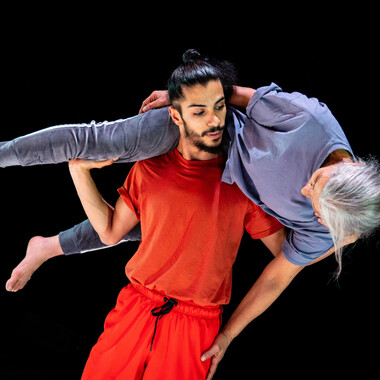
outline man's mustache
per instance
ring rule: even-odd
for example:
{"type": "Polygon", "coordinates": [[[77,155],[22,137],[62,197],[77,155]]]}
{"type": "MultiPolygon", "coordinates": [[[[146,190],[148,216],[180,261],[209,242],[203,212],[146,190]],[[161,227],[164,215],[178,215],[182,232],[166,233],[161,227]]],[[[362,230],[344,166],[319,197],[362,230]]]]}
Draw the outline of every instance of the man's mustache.
{"type": "Polygon", "coordinates": [[[215,127],[203,132],[201,135],[201,137],[202,137],[209,133],[214,133],[219,131],[223,131],[225,128],[225,126],[220,126],[222,127],[215,127]]]}

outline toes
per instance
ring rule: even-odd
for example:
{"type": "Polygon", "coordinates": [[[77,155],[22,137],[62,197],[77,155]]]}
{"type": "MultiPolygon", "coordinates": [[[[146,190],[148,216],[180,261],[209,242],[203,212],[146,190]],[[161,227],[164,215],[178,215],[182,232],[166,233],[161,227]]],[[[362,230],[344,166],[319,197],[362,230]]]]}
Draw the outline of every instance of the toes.
{"type": "Polygon", "coordinates": [[[16,292],[18,290],[17,287],[17,282],[12,281],[12,278],[8,280],[6,284],[6,290],[9,292],[16,292]]]}
{"type": "Polygon", "coordinates": [[[13,286],[9,283],[9,279],[6,284],[6,287],[5,287],[8,292],[13,292],[13,286]]]}
{"type": "Polygon", "coordinates": [[[7,281],[6,286],[6,290],[10,292],[16,292],[24,287],[29,280],[30,280],[31,276],[26,274],[27,273],[18,266],[12,271],[11,278],[7,281]]]}

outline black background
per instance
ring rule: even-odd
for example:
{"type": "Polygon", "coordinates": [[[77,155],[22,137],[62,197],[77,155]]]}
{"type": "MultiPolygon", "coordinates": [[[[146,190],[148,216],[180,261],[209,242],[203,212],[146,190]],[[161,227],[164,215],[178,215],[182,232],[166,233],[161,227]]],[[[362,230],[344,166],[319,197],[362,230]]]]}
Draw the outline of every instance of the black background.
{"type": "MultiPolygon", "coordinates": [[[[208,9],[201,5],[185,5],[181,11],[175,5],[138,10],[127,5],[119,9],[110,6],[81,10],[57,5],[55,9],[11,9],[2,16],[10,22],[2,29],[2,122],[0,140],[5,141],[36,130],[58,124],[111,120],[128,117],[137,113],[143,100],[155,89],[163,89],[169,74],[180,62],[182,52],[193,47],[206,55],[232,61],[239,68],[239,84],[255,88],[275,82],[287,92],[298,91],[327,104],[343,127],[356,155],[379,154],[377,33],[370,9],[331,9],[320,4],[313,11],[287,7],[273,15],[273,9],[263,10],[225,7],[217,3],[208,9]]],[[[1,207],[2,211],[0,281],[3,285],[0,291],[0,379],[79,379],[89,351],[101,332],[104,319],[113,306],[120,290],[127,282],[124,272],[125,264],[137,248],[137,243],[124,244],[108,250],[50,260],[39,269],[25,289],[15,294],[7,293],[4,288],[12,270],[24,256],[28,240],[35,235],[51,236],[85,218],[65,164],[24,168],[16,167],[1,169],[1,207]]],[[[214,379],[242,378],[246,379],[271,378],[282,375],[297,378],[321,375],[346,377],[356,371],[364,378],[376,370],[376,345],[378,332],[378,276],[379,234],[355,245],[346,256],[339,284],[331,278],[337,264],[332,257],[301,272],[279,299],[232,343],[214,379]]],[[[233,298],[224,315],[225,321],[272,257],[260,243],[245,236],[234,269],[233,298]]],[[[113,203],[117,196],[115,189],[122,184],[130,165],[115,165],[95,174],[100,190],[106,199],[113,203]]]]}

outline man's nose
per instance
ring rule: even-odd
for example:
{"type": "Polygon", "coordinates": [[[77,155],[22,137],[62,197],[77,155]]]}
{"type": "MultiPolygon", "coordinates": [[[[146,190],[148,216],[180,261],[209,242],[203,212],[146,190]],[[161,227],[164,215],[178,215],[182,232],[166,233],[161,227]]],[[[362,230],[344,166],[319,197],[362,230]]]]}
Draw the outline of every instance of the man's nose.
{"type": "Polygon", "coordinates": [[[221,123],[220,119],[215,112],[212,112],[208,121],[208,125],[212,127],[219,126],[221,123]]]}

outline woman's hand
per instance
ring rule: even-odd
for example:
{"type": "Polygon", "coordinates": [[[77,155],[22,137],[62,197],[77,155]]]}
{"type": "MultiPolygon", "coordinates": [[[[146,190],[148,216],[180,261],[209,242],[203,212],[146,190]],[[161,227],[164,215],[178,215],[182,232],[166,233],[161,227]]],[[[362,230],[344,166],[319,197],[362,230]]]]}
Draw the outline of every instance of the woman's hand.
{"type": "Polygon", "coordinates": [[[143,113],[151,109],[156,108],[160,108],[165,106],[169,106],[171,104],[169,98],[168,91],[164,90],[157,90],[152,92],[150,96],[144,100],[141,107],[139,111],[139,114],[143,113]]]}

